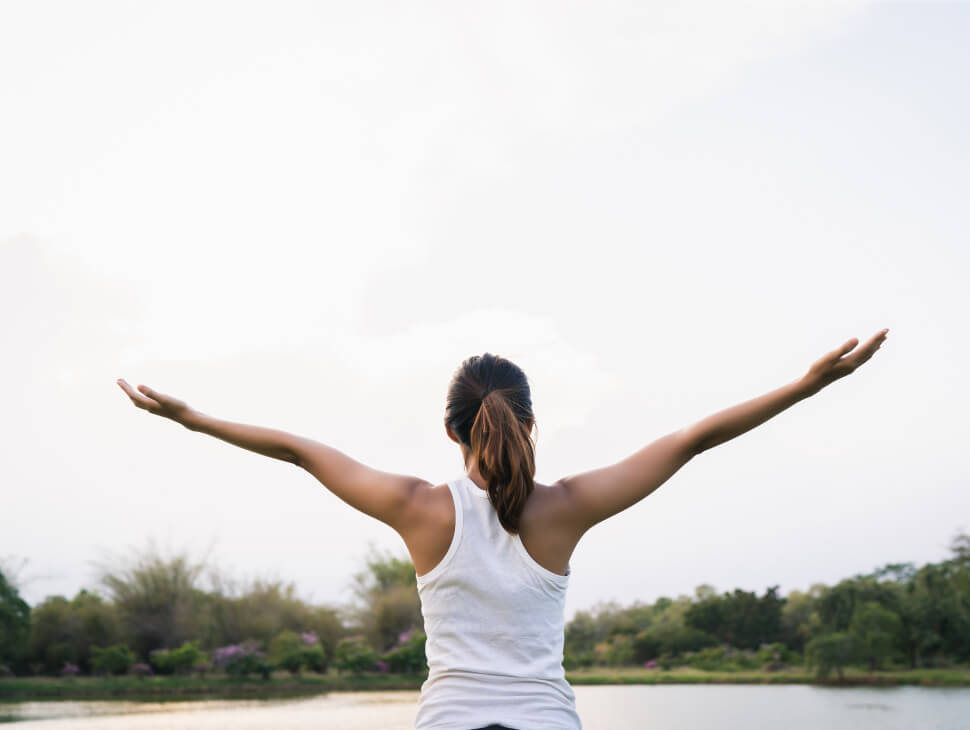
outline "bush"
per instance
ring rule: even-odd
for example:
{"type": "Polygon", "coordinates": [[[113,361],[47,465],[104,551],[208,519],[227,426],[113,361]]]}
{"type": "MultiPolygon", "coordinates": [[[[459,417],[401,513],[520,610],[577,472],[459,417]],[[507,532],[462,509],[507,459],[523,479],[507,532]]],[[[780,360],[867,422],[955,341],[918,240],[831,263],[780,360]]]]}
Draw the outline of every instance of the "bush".
{"type": "Polygon", "coordinates": [[[141,663],[137,663],[132,666],[130,670],[131,674],[137,677],[142,678],[153,675],[153,672],[149,664],[141,663]]]}
{"type": "Polygon", "coordinates": [[[344,671],[354,673],[362,673],[373,669],[379,657],[374,649],[360,636],[343,638],[338,642],[335,653],[334,664],[338,671],[344,671]]]}
{"type": "Polygon", "coordinates": [[[592,651],[598,664],[610,666],[625,666],[634,664],[633,636],[627,634],[617,633],[608,641],[597,644],[592,651]]]}
{"type": "Polygon", "coordinates": [[[564,652],[563,663],[564,669],[569,670],[588,667],[592,666],[595,662],[595,655],[591,652],[579,652],[575,653],[567,650],[564,652]]]}
{"type": "Polygon", "coordinates": [[[279,633],[270,644],[269,655],[270,661],[276,666],[286,670],[295,675],[299,673],[306,668],[316,672],[326,673],[328,666],[328,659],[316,633],[312,632],[304,632],[299,634],[292,631],[286,630],[279,633]]]}
{"type": "Polygon", "coordinates": [[[783,643],[777,642],[770,644],[762,644],[757,653],[757,659],[763,671],[778,671],[791,661],[791,651],[783,643]]]}
{"type": "Polygon", "coordinates": [[[427,637],[424,632],[412,630],[401,634],[397,645],[383,654],[382,659],[387,665],[390,672],[410,674],[427,671],[426,654],[425,650],[427,637]]]}
{"type": "Polygon", "coordinates": [[[700,670],[709,671],[716,671],[725,667],[727,663],[725,660],[725,649],[722,647],[708,647],[694,652],[688,652],[684,654],[684,660],[687,665],[700,670]]]}
{"type": "Polygon", "coordinates": [[[175,649],[160,649],[150,652],[149,659],[156,672],[160,674],[186,674],[191,672],[194,666],[200,663],[204,656],[198,645],[198,641],[190,641],[175,649]]]}
{"type": "Polygon", "coordinates": [[[109,647],[91,646],[92,657],[91,664],[94,673],[106,675],[124,675],[134,663],[134,655],[126,645],[121,644],[109,647]]]}
{"type": "Polygon", "coordinates": [[[213,664],[225,670],[229,675],[245,677],[252,673],[258,673],[265,679],[269,679],[273,667],[267,662],[263,652],[259,651],[255,642],[248,641],[240,644],[226,646],[215,650],[213,654],[213,664]]]}
{"type": "Polygon", "coordinates": [[[806,662],[816,670],[816,677],[824,679],[829,676],[833,668],[837,671],[840,680],[844,677],[843,669],[858,657],[859,647],[855,636],[847,632],[833,632],[816,636],[806,644],[805,654],[806,662]]]}

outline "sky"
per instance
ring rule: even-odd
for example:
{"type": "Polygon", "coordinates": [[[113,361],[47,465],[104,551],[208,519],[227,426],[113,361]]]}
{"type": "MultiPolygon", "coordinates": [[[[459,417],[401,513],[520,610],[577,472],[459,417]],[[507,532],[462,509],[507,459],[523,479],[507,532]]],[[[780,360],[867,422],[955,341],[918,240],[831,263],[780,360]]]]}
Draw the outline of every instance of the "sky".
{"type": "Polygon", "coordinates": [[[343,605],[369,548],[407,556],[397,532],[340,501],[309,474],[136,409],[114,382],[144,383],[217,417],[287,430],[324,442],[371,466],[440,483],[463,474],[461,455],[442,425],[447,381],[464,358],[487,351],[512,359],[529,377],[538,427],[536,480],[542,483],[616,462],[665,434],[797,379],[825,352],[888,327],[889,339],[862,368],[744,435],[697,456],[649,497],[584,534],[572,557],[565,618],[609,600],[624,604],[692,594],[701,583],[722,591],[806,590],[891,563],[940,561],[957,531],[970,529],[970,471],[966,461],[968,269],[970,3],[296,3],[0,3],[0,330],[5,344],[0,387],[0,558],[30,603],[96,585],[97,567],[154,543],[171,552],[186,550],[240,576],[291,580],[307,601],[343,605]]]}

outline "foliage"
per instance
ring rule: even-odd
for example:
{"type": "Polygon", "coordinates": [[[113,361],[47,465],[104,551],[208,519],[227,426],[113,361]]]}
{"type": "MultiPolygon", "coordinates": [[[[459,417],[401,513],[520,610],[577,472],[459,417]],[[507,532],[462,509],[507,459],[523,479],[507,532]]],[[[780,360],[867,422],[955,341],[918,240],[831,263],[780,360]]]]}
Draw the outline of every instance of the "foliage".
{"type": "Polygon", "coordinates": [[[108,646],[126,642],[116,606],[104,599],[100,595],[81,589],[71,601],[61,596],[50,596],[33,609],[29,654],[31,663],[45,672],[57,673],[67,661],[78,664],[83,672],[92,672],[92,647],[97,646],[108,646]]]}
{"type": "Polygon", "coordinates": [[[92,646],[92,669],[94,673],[105,675],[118,675],[125,674],[134,663],[134,656],[131,651],[126,645],[120,644],[110,647],[92,646]]]}
{"type": "Polygon", "coordinates": [[[364,569],[355,574],[352,588],[355,600],[350,617],[357,634],[362,635],[379,653],[393,648],[400,634],[414,627],[424,625],[413,565],[407,557],[396,557],[388,553],[383,553],[370,546],[364,569]]]}
{"type": "Polygon", "coordinates": [[[197,641],[184,642],[180,647],[172,649],[157,649],[150,652],[149,657],[150,662],[155,672],[162,675],[175,674],[188,674],[203,661],[204,655],[199,646],[197,641]]]}
{"type": "Polygon", "coordinates": [[[427,637],[424,632],[412,629],[399,635],[396,645],[382,655],[377,667],[380,672],[380,664],[386,665],[388,671],[398,673],[411,674],[428,671],[425,649],[427,637]]]}
{"type": "Polygon", "coordinates": [[[352,637],[346,637],[337,644],[334,660],[334,665],[338,671],[358,674],[374,669],[376,663],[379,658],[378,654],[362,635],[352,637]]]}
{"type": "Polygon", "coordinates": [[[816,676],[823,679],[829,676],[833,669],[837,670],[840,679],[844,678],[844,668],[857,659],[859,651],[858,641],[852,633],[839,631],[822,634],[811,639],[806,645],[805,655],[807,664],[816,669],[816,676]]]}
{"type": "Polygon", "coordinates": [[[199,578],[205,566],[203,562],[195,562],[184,552],[168,559],[150,547],[135,554],[124,563],[116,566],[101,566],[100,582],[106,589],[120,613],[122,624],[133,648],[139,656],[146,656],[155,649],[180,645],[203,633],[205,597],[199,585],[199,578]]]}
{"type": "Polygon", "coordinates": [[[295,675],[307,668],[313,671],[325,673],[328,667],[328,658],[315,632],[305,632],[299,633],[285,629],[272,640],[268,652],[268,658],[272,664],[288,671],[295,675]]]}
{"type": "Polygon", "coordinates": [[[757,649],[761,643],[779,641],[782,637],[782,606],[785,600],[777,595],[778,585],[768,588],[763,597],[758,598],[755,593],[735,589],[734,593],[721,596],[711,595],[689,607],[684,617],[687,625],[715,637],[718,641],[738,648],[757,649]]]}
{"type": "MultiPolygon", "coordinates": [[[[274,665],[297,674],[305,670],[324,672],[332,665],[342,672],[419,673],[426,671],[425,638],[413,567],[406,558],[372,552],[354,582],[355,603],[344,610],[310,604],[297,596],[293,585],[277,581],[234,582],[210,570],[210,588],[202,589],[202,564],[180,554],[169,558],[147,549],[120,568],[105,569],[101,579],[108,596],[82,590],[72,599],[53,595],[30,609],[0,573],[0,668],[0,672],[64,674],[118,671],[127,661],[132,674],[146,674],[134,662],[160,673],[205,673],[210,667],[205,659],[214,646],[213,667],[238,675],[268,674],[274,665]],[[119,647],[131,647],[131,662],[119,647]]],[[[675,667],[683,664],[720,671],[752,668],[776,671],[806,661],[822,676],[851,665],[867,666],[870,671],[903,663],[913,669],[963,666],[970,663],[970,535],[960,534],[953,542],[951,559],[918,567],[909,563],[890,563],[868,574],[852,576],[831,587],[820,584],[779,597],[775,586],[760,595],[738,589],[720,594],[711,584],[698,585],[693,594],[624,606],[611,601],[577,613],[565,626],[563,664],[569,670],[595,665],[675,667]]]]}
{"type": "Polygon", "coordinates": [[[25,664],[26,653],[30,636],[31,612],[29,605],[21,598],[17,589],[6,578],[0,571],[0,665],[7,665],[22,669],[25,664]]]}
{"type": "Polygon", "coordinates": [[[252,641],[247,641],[240,644],[226,646],[216,649],[213,654],[213,664],[223,669],[228,675],[245,677],[251,674],[260,674],[264,679],[268,679],[272,671],[272,667],[266,660],[265,654],[258,649],[258,645],[252,641]]]}
{"type": "Polygon", "coordinates": [[[898,615],[894,612],[885,608],[877,602],[869,601],[856,607],[850,623],[850,631],[855,637],[863,656],[868,663],[870,672],[879,668],[881,664],[893,655],[893,647],[897,645],[902,623],[898,615]]]}

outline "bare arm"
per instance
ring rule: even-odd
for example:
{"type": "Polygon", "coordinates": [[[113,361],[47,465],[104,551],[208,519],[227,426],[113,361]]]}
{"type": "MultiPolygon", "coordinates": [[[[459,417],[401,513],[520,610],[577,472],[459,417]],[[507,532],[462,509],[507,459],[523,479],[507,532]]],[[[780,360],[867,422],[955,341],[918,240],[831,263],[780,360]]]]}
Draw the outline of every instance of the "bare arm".
{"type": "Polygon", "coordinates": [[[391,526],[400,533],[409,532],[422,518],[423,500],[431,484],[419,478],[380,471],[364,465],[336,449],[313,440],[280,430],[222,420],[197,411],[182,401],[142,385],[136,391],[122,379],[117,381],[136,406],[179,423],[190,430],[208,434],[233,445],[299,466],[309,472],[334,494],[349,505],[391,526]]]}
{"type": "Polygon", "coordinates": [[[799,401],[816,393],[830,383],[849,374],[870,358],[886,338],[887,329],[874,335],[861,349],[851,352],[858,343],[855,337],[816,361],[804,376],[763,395],[718,412],[684,428],[661,437],[625,459],[612,465],[559,480],[555,485],[562,489],[567,514],[566,518],[578,535],[601,521],[635,504],[653,492],[696,455],[751,430],[799,401]]]}

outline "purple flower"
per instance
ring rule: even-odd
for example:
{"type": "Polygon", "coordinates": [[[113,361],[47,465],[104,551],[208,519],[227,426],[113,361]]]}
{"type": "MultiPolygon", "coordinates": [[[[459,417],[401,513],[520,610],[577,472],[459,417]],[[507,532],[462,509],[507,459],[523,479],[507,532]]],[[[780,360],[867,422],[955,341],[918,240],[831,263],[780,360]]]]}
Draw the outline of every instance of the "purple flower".
{"type": "Polygon", "coordinates": [[[377,660],[375,663],[375,667],[379,672],[384,673],[389,672],[389,665],[386,661],[382,660],[377,660]]]}
{"type": "Polygon", "coordinates": [[[67,662],[64,666],[60,671],[61,676],[68,677],[72,677],[78,675],[80,671],[77,665],[67,662]]]}
{"type": "Polygon", "coordinates": [[[651,669],[657,667],[657,663],[654,659],[649,661],[644,664],[645,668],[651,669]]]}
{"type": "Polygon", "coordinates": [[[301,640],[308,646],[312,646],[318,643],[319,638],[315,632],[309,631],[311,632],[305,632],[301,634],[301,640]]]}
{"type": "Polygon", "coordinates": [[[212,661],[213,665],[225,668],[239,660],[249,656],[253,656],[260,657],[264,656],[263,652],[257,650],[255,642],[247,641],[240,644],[226,646],[215,649],[213,653],[212,661]]]}
{"type": "Polygon", "coordinates": [[[140,676],[149,676],[153,674],[153,672],[149,664],[139,663],[133,665],[130,670],[133,675],[140,676]]]}
{"type": "Polygon", "coordinates": [[[414,629],[413,628],[401,633],[398,638],[398,642],[402,644],[408,641],[412,637],[414,633],[414,629]]]}

